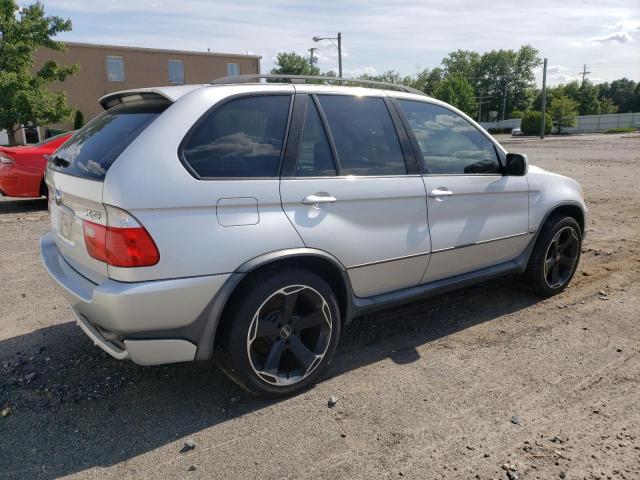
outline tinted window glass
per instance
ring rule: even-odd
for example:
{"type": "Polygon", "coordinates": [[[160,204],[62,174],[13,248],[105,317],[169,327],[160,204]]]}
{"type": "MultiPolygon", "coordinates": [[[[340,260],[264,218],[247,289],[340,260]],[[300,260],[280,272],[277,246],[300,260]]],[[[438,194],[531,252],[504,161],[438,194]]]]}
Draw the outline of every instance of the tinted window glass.
{"type": "Polygon", "coordinates": [[[184,159],[200,177],[277,177],[289,111],[290,95],[266,95],[235,99],[213,110],[196,128],[187,138],[183,151],[184,159]]]}
{"type": "Polygon", "coordinates": [[[342,175],[401,175],[407,173],[399,140],[389,113],[382,98],[360,97],[337,95],[320,95],[319,99],[334,140],[342,175]]]}
{"type": "Polygon", "coordinates": [[[406,100],[399,100],[400,104],[418,141],[424,160],[427,173],[441,174],[500,173],[500,166],[494,146],[481,132],[459,115],[443,107],[429,103],[406,100]]]}
{"type": "Polygon", "coordinates": [[[49,167],[67,174],[97,180],[103,180],[110,166],[125,148],[162,112],[168,107],[169,102],[150,100],[122,104],[109,109],[96,117],[81,129],[57,150],[49,162],[49,167]]]}
{"type": "Polygon", "coordinates": [[[321,119],[314,102],[309,98],[301,143],[296,170],[296,176],[336,176],[336,171],[330,146],[321,119]]]}

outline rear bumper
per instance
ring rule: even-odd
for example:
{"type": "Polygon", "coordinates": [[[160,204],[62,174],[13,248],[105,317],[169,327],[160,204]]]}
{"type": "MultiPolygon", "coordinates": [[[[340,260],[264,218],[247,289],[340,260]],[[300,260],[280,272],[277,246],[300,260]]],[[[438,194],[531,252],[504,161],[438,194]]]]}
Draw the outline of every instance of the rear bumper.
{"type": "Polygon", "coordinates": [[[19,190],[20,183],[18,175],[11,174],[5,171],[6,172],[0,172],[0,193],[4,196],[14,197],[20,195],[20,188],[19,190]]]}
{"type": "Polygon", "coordinates": [[[55,242],[53,232],[41,237],[41,256],[44,266],[70,304],[75,314],[78,325],[93,342],[113,357],[119,359],[130,359],[136,363],[146,365],[169,363],[194,360],[197,348],[193,338],[171,338],[170,332],[192,325],[203,313],[229,276],[225,274],[178,279],[128,283],[106,279],[99,284],[94,283],[74,270],[62,257],[55,242]]]}

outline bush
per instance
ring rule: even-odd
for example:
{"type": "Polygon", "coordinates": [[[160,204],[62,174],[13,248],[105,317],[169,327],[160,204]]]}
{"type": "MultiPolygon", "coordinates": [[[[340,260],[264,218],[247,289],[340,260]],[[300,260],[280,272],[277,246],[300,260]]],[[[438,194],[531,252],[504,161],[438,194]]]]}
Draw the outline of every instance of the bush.
{"type": "Polygon", "coordinates": [[[621,127],[617,128],[612,128],[605,131],[604,132],[605,134],[626,133],[631,133],[636,131],[636,129],[631,127],[621,127]]]}
{"type": "Polygon", "coordinates": [[[74,121],[74,130],[77,130],[83,127],[85,122],[83,113],[79,110],[76,110],[74,121]]]}
{"type": "MultiPolygon", "coordinates": [[[[540,135],[541,119],[541,112],[537,111],[528,111],[524,113],[521,122],[521,129],[524,135],[540,135]]],[[[545,134],[549,134],[551,132],[553,125],[551,114],[545,113],[545,134]]]]}

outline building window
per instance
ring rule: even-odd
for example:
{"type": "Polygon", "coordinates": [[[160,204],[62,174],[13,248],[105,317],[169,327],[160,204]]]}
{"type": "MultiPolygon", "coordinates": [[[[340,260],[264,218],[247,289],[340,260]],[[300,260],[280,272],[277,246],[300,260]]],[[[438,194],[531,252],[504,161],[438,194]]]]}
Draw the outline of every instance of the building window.
{"type": "Polygon", "coordinates": [[[240,75],[240,68],[238,63],[228,63],[227,66],[227,76],[236,76],[240,75]]]}
{"type": "Polygon", "coordinates": [[[184,66],[182,60],[168,60],[168,70],[169,76],[168,80],[170,84],[184,84],[184,66]]]}
{"type": "Polygon", "coordinates": [[[124,58],[121,56],[107,56],[107,75],[108,81],[119,82],[125,82],[124,58]]]}

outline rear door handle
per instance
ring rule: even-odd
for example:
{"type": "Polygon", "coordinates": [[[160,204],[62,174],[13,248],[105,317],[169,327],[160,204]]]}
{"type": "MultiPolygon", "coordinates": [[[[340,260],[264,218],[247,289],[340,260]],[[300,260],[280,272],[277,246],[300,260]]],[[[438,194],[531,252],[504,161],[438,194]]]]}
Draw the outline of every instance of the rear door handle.
{"type": "Polygon", "coordinates": [[[333,203],[337,201],[336,198],[326,193],[317,193],[315,194],[309,195],[302,200],[302,204],[307,205],[315,205],[323,203],[333,203]]]}
{"type": "Polygon", "coordinates": [[[445,187],[440,187],[433,190],[429,193],[429,197],[434,198],[435,198],[446,196],[450,196],[454,193],[445,187]]]}

